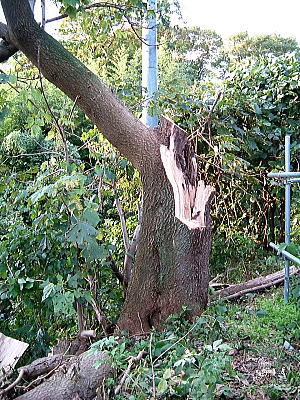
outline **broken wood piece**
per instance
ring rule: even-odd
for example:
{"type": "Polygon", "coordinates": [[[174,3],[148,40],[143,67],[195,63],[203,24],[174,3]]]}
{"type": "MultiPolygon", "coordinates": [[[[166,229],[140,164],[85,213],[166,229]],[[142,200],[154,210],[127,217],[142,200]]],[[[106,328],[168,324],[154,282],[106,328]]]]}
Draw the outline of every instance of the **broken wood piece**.
{"type": "Polygon", "coordinates": [[[2,333],[0,333],[0,376],[5,375],[7,371],[14,368],[18,361],[26,350],[28,348],[29,344],[10,337],[6,336],[2,333]]]}
{"type": "Polygon", "coordinates": [[[203,180],[197,180],[197,163],[192,149],[188,142],[185,132],[166,117],[162,117],[161,123],[164,135],[167,139],[168,145],[161,144],[160,149],[161,159],[167,176],[172,186],[174,195],[175,207],[175,216],[190,229],[205,228],[210,223],[209,210],[210,204],[216,190],[211,186],[206,186],[203,180]]]}

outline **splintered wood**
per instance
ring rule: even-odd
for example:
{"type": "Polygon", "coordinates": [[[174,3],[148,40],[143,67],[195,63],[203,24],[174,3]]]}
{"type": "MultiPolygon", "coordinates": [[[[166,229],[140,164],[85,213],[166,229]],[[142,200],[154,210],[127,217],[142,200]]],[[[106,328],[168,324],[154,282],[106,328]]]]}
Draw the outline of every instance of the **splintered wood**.
{"type": "Polygon", "coordinates": [[[185,132],[164,116],[161,121],[161,130],[162,134],[167,140],[169,144],[160,146],[160,152],[163,165],[167,176],[172,186],[174,195],[175,207],[175,216],[190,229],[205,228],[210,223],[209,214],[210,203],[216,190],[211,186],[206,186],[202,180],[197,180],[197,165],[195,157],[187,140],[185,132]]]}
{"type": "Polygon", "coordinates": [[[1,379],[1,374],[5,373],[14,368],[16,364],[20,358],[29,346],[27,343],[8,337],[1,333],[0,334],[0,377],[1,379]]]}

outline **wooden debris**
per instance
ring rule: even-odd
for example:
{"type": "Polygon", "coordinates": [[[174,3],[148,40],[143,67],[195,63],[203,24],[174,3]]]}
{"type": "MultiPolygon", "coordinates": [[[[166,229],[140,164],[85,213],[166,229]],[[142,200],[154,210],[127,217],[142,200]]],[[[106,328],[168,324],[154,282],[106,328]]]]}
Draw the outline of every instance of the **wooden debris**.
{"type": "Polygon", "coordinates": [[[6,336],[0,332],[0,377],[1,379],[1,374],[5,373],[10,370],[14,368],[18,361],[26,350],[28,348],[29,344],[6,336]]]}
{"type": "MultiPolygon", "coordinates": [[[[235,285],[230,285],[229,287],[216,291],[216,293],[211,296],[210,295],[210,299],[216,299],[221,298],[227,300],[233,299],[241,296],[245,294],[266,289],[270,287],[275,286],[283,282],[284,278],[285,270],[283,269],[272,274],[265,276],[256,278],[249,281],[245,282],[235,285]]],[[[300,273],[300,268],[295,267],[291,267],[290,272],[290,276],[300,273]]]]}

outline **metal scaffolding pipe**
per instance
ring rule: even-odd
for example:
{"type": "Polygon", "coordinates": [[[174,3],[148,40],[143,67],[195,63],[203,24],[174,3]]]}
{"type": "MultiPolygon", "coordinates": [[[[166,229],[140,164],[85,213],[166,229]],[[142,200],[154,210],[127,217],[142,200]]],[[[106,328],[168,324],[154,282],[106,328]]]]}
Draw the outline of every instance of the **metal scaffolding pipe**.
{"type": "MultiPolygon", "coordinates": [[[[267,176],[269,177],[285,179],[286,178],[300,178],[300,172],[296,172],[284,171],[286,172],[269,173],[267,176]]],[[[288,135],[287,137],[289,137],[288,135]]]]}
{"type": "Polygon", "coordinates": [[[148,0],[148,10],[153,12],[149,13],[145,22],[145,26],[142,30],[143,43],[142,44],[142,85],[146,90],[146,99],[142,114],[142,120],[148,127],[153,128],[158,125],[158,117],[148,115],[150,103],[158,89],[158,83],[157,72],[158,68],[157,53],[157,21],[156,17],[157,9],[157,0],[148,0]]]}
{"type": "MultiPolygon", "coordinates": [[[[286,182],[285,187],[285,244],[288,245],[290,244],[290,223],[291,201],[291,184],[286,182]]],[[[285,136],[285,173],[291,173],[291,145],[290,136],[285,136]]],[[[289,276],[290,270],[290,259],[286,257],[285,262],[285,269],[284,292],[284,301],[288,303],[289,297],[289,288],[290,284],[289,280],[290,280],[289,276]]]]}
{"type": "Polygon", "coordinates": [[[296,264],[300,265],[300,259],[297,257],[286,251],[282,249],[280,249],[280,246],[275,244],[271,242],[269,245],[274,249],[281,255],[285,258],[286,258],[291,261],[295,263],[296,264]]]}

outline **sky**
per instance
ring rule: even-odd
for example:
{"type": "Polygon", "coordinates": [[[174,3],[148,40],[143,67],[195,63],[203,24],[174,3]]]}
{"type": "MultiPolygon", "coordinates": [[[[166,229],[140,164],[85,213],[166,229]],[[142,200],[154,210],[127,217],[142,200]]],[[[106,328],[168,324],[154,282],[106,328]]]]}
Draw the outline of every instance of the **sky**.
{"type": "Polygon", "coordinates": [[[251,35],[266,34],[276,33],[286,37],[292,37],[298,40],[300,45],[300,26],[299,22],[300,14],[300,0],[180,0],[183,16],[189,25],[199,26],[204,29],[213,29],[225,38],[235,33],[246,31],[251,35]]]}
{"type": "MultiPolygon", "coordinates": [[[[285,37],[291,37],[297,39],[300,45],[300,26],[299,22],[300,14],[300,0],[199,0],[179,0],[182,7],[183,18],[189,26],[198,26],[204,29],[212,29],[226,38],[233,34],[247,30],[250,35],[267,34],[277,33],[285,37]]],[[[46,17],[50,18],[57,15],[57,10],[52,6],[48,5],[46,17]]],[[[49,24],[47,30],[52,34],[53,24],[49,24]]],[[[40,11],[39,0],[37,0],[36,10],[40,11]]],[[[0,16],[0,21],[4,21],[3,15],[1,9],[0,16]]],[[[46,4],[52,3],[48,0],[46,4]]]]}

